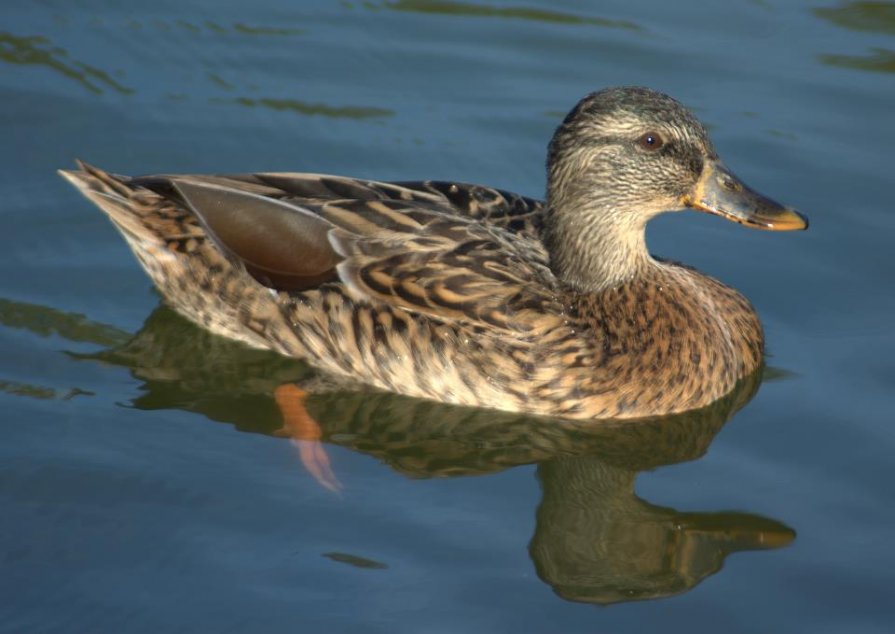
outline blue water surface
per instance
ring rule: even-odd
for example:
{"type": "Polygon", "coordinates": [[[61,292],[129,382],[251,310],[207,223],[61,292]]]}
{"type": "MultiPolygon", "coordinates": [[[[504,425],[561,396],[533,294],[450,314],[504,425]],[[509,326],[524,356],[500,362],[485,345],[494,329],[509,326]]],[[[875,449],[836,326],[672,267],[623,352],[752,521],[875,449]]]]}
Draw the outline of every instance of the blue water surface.
{"type": "Polygon", "coordinates": [[[890,593],[895,560],[895,417],[895,281],[891,153],[895,143],[895,2],[772,0],[705,2],[530,0],[310,2],[210,0],[3,0],[0,20],[0,330],[0,632],[891,632],[895,619],[890,593]],[[627,431],[534,430],[512,421],[396,399],[339,398],[319,403],[329,456],[344,489],[338,496],[319,486],[302,467],[292,443],[281,437],[271,389],[309,374],[305,366],[210,338],[166,309],[109,221],[54,173],[77,157],[121,173],[307,171],[396,180],[434,178],[483,183],[533,196],[543,195],[545,146],[556,125],[582,95],[605,86],[634,84],[665,90],[695,110],[727,164],[754,187],[807,213],[813,225],[802,235],[757,232],[701,214],[675,214],[650,223],[650,249],[708,272],[749,296],[765,323],[770,356],[761,391],[732,419],[684,421],[675,441],[662,428],[627,431]]]}

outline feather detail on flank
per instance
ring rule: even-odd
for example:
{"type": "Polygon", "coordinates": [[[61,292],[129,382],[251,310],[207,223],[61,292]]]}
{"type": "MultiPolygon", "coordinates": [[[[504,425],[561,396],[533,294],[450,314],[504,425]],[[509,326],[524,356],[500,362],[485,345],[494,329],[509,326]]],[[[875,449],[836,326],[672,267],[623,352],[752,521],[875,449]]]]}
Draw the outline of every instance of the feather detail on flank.
{"type": "Polygon", "coordinates": [[[167,302],[186,317],[217,334],[306,360],[320,368],[383,389],[444,402],[579,419],[642,417],[674,413],[709,405],[762,365],[763,333],[756,313],[744,296],[695,270],[653,258],[645,248],[645,224],[658,213],[687,206],[760,228],[795,229],[808,226],[803,217],[740,184],[720,163],[704,129],[682,105],[663,94],[640,88],[614,88],[587,95],[559,126],[549,146],[547,198],[544,202],[485,186],[436,181],[384,182],[302,173],[121,177],[82,163],[79,170],[59,172],[111,218],[167,302]],[[661,130],[661,144],[642,142],[661,130]]]}

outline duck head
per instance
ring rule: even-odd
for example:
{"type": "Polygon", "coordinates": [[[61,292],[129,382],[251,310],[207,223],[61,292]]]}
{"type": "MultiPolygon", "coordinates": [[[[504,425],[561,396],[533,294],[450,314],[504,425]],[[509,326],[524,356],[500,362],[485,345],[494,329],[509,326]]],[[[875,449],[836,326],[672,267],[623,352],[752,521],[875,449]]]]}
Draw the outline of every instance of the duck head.
{"type": "Polygon", "coordinates": [[[544,237],[557,275],[573,285],[591,289],[624,281],[651,261],[643,241],[646,222],[659,213],[688,208],[714,214],[750,227],[779,231],[807,229],[807,218],[751,189],[726,168],[715,151],[703,125],[685,107],[667,95],[645,88],[608,88],[582,98],[557,129],[549,146],[547,208],[544,237]],[[603,260],[595,267],[593,260],[603,260]]]}

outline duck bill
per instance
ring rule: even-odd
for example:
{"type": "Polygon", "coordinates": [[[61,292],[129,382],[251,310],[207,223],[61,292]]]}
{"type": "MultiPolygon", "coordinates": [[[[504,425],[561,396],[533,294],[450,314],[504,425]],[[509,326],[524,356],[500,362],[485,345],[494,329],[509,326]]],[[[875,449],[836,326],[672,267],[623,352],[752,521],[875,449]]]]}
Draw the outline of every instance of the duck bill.
{"type": "Polygon", "coordinates": [[[719,161],[710,161],[705,164],[702,175],[691,192],[683,197],[682,202],[686,207],[720,216],[732,221],[754,228],[777,231],[805,230],[808,226],[807,218],[792,209],[764,196],[748,187],[733,174],[719,161]]]}

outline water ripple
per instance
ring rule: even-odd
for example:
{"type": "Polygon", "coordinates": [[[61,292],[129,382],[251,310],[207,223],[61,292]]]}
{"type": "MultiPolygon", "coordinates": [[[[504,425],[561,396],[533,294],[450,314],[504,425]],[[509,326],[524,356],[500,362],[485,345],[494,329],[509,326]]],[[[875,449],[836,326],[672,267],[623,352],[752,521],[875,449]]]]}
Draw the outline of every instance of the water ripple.
{"type": "Polygon", "coordinates": [[[640,26],[628,20],[615,20],[597,17],[587,17],[558,11],[520,7],[496,7],[448,0],[431,2],[426,0],[397,0],[384,3],[385,8],[397,11],[473,17],[491,17],[528,20],[547,23],[579,25],[594,25],[609,28],[619,28],[631,30],[641,30],[640,26]]]}
{"type": "Polygon", "coordinates": [[[110,89],[122,94],[132,94],[134,90],[117,82],[107,72],[95,67],[71,58],[65,49],[53,45],[49,39],[43,36],[17,36],[7,32],[0,31],[0,60],[17,65],[38,65],[47,67],[68,78],[76,81],[89,91],[101,95],[105,89],[110,89]]]}
{"type": "Polygon", "coordinates": [[[260,107],[271,109],[277,111],[290,111],[304,115],[315,116],[322,116],[334,118],[365,119],[390,117],[395,114],[393,110],[384,108],[368,106],[334,106],[323,103],[312,103],[286,98],[256,98],[241,97],[233,99],[212,98],[210,102],[215,103],[235,104],[251,108],[260,107]]]}

